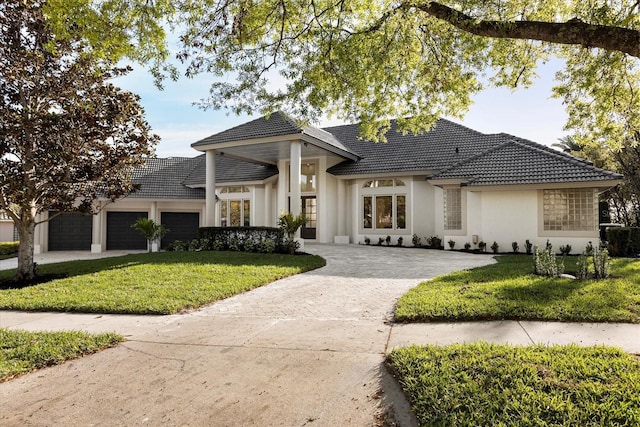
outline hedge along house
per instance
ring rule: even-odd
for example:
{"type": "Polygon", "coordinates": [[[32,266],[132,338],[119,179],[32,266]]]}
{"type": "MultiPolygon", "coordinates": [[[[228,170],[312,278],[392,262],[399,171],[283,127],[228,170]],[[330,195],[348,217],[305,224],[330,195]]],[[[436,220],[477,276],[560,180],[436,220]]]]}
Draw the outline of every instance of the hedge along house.
{"type": "Polygon", "coordinates": [[[184,240],[196,237],[198,226],[275,226],[280,212],[303,213],[309,220],[301,232],[301,238],[319,242],[356,243],[391,236],[394,244],[400,236],[408,245],[414,233],[423,238],[438,235],[445,241],[454,240],[458,249],[469,243],[497,241],[502,250],[510,250],[513,240],[523,246],[525,239],[542,246],[548,239],[556,248],[569,243],[577,250],[598,239],[598,199],[601,192],[619,183],[621,175],[596,168],[586,161],[533,142],[505,134],[484,134],[446,120],[439,120],[433,130],[417,135],[401,135],[393,122],[385,143],[376,144],[358,139],[358,125],[346,125],[320,129],[300,125],[283,113],[277,112],[195,142],[191,147],[205,154],[194,158],[149,159],[146,166],[135,170],[134,177],[142,188],[128,197],[105,206],[99,215],[79,220],[77,215],[62,215],[39,227],[36,250],[89,249],[96,252],[112,249],[144,249],[147,243],[129,226],[140,216],[152,218],[171,229],[161,244],[162,248],[175,239],[184,240]]]}

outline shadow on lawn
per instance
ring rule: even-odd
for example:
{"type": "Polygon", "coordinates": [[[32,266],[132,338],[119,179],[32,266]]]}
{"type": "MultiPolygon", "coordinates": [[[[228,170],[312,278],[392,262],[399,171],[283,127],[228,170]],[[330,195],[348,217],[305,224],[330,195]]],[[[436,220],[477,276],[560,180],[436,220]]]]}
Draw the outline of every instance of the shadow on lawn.
{"type": "Polygon", "coordinates": [[[27,282],[15,282],[13,279],[16,269],[0,271],[0,289],[12,289],[23,288],[49,282],[53,280],[96,273],[103,271],[123,269],[139,265],[151,265],[192,264],[196,265],[213,264],[232,266],[241,266],[245,265],[258,266],[276,266],[281,267],[300,266],[300,258],[312,257],[309,255],[260,254],[256,253],[203,251],[204,252],[166,252],[133,254],[115,257],[101,258],[37,265],[37,278],[27,282]]]}

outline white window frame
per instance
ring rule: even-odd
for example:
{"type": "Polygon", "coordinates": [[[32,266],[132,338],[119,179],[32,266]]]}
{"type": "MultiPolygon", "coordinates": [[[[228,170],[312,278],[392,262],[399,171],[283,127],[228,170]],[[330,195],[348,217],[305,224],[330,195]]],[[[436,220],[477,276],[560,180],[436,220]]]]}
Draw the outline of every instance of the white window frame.
{"type": "Polygon", "coordinates": [[[224,186],[219,189],[217,208],[218,211],[219,225],[225,227],[230,227],[230,204],[232,201],[236,201],[240,202],[242,218],[242,223],[240,226],[249,226],[254,223],[253,212],[253,193],[253,187],[242,185],[234,185],[232,186],[224,186]],[[245,218],[245,212],[244,207],[245,201],[249,201],[249,217],[245,218]],[[226,218],[222,217],[222,204],[226,204],[226,218]],[[230,192],[230,190],[240,187],[241,191],[230,192]],[[224,225],[224,220],[226,220],[226,224],[224,225]],[[248,225],[246,224],[248,220],[248,225]]]}
{"type": "Polygon", "coordinates": [[[554,188],[544,189],[539,191],[539,210],[538,221],[539,235],[542,237],[565,236],[582,237],[599,237],[599,193],[597,188],[589,187],[579,187],[577,188],[554,188]],[[584,226],[570,228],[572,223],[577,220],[576,216],[581,216],[590,217],[586,220],[591,222],[590,227],[584,226]],[[584,205],[581,200],[576,200],[576,197],[580,199],[580,194],[584,194],[586,198],[591,197],[591,206],[584,205]],[[550,212],[555,208],[550,201],[556,198],[555,213],[550,212]],[[556,220],[560,217],[560,223],[556,220]]]}
{"type": "Polygon", "coordinates": [[[384,178],[370,179],[366,180],[359,185],[360,193],[361,191],[358,217],[359,231],[363,234],[367,233],[372,234],[392,234],[396,235],[409,234],[410,196],[411,190],[407,182],[411,181],[407,178],[388,177],[390,178],[384,178]],[[377,204],[376,199],[379,197],[391,197],[392,201],[391,205],[392,223],[392,228],[377,228],[377,204]],[[364,228],[364,218],[365,198],[371,196],[371,228],[364,228]],[[405,208],[404,217],[405,221],[404,228],[398,228],[398,196],[404,197],[404,202],[405,208]],[[381,181],[392,181],[394,185],[381,186],[377,185],[381,181]]]}

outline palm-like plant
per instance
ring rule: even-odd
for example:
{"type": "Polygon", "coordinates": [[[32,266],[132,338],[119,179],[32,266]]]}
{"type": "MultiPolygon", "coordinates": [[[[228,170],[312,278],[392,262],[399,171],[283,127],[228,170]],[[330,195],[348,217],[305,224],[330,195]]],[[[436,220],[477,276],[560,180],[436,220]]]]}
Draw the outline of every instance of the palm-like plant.
{"type": "Polygon", "coordinates": [[[137,219],[135,223],[131,227],[138,230],[143,233],[148,243],[148,249],[150,253],[152,247],[152,243],[161,239],[169,230],[163,225],[157,223],[151,219],[141,217],[137,219]]]}
{"type": "Polygon", "coordinates": [[[572,136],[566,136],[558,138],[558,142],[550,145],[559,149],[566,153],[573,153],[582,151],[582,146],[576,142],[572,136]]]}
{"type": "Polygon", "coordinates": [[[307,220],[306,216],[302,214],[295,216],[289,212],[283,212],[279,218],[278,224],[281,229],[285,232],[287,240],[286,243],[290,254],[294,254],[297,247],[297,243],[295,240],[295,235],[299,228],[306,224],[307,220]]]}

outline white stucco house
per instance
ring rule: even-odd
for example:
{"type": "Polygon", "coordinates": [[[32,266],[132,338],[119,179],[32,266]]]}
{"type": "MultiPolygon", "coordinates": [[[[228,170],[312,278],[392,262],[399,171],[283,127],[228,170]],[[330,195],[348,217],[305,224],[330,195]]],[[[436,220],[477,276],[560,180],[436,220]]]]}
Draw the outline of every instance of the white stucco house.
{"type": "Polygon", "coordinates": [[[321,129],[300,125],[283,113],[277,112],[205,138],[191,145],[202,154],[193,158],[150,158],[145,167],[136,169],[134,177],[141,186],[139,191],[114,203],[97,200],[105,208],[96,216],[63,215],[38,226],[36,233],[36,250],[89,250],[97,252],[113,249],[146,248],[144,238],[129,227],[138,216],[148,217],[166,225],[171,231],[162,242],[163,248],[175,239],[184,240],[195,237],[199,226],[275,226],[280,212],[304,213],[309,221],[301,232],[301,238],[319,242],[358,243],[369,237],[373,243],[389,234],[394,244],[400,236],[408,246],[414,233],[421,237],[440,236],[444,242],[454,240],[458,249],[466,243],[497,242],[503,251],[509,251],[514,240],[524,247],[525,239],[542,246],[548,239],[556,248],[569,243],[576,251],[598,238],[598,201],[600,193],[620,182],[621,176],[595,167],[587,161],[508,134],[484,134],[446,120],[439,120],[431,131],[418,135],[403,135],[396,131],[395,122],[387,135],[388,142],[376,144],[358,139],[358,125],[345,125],[321,129]]]}

